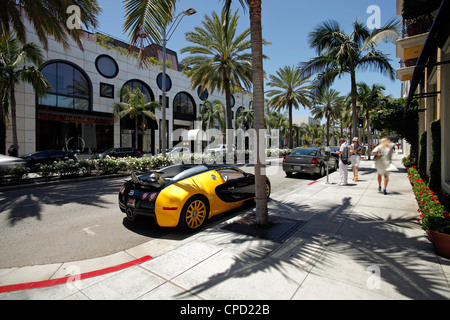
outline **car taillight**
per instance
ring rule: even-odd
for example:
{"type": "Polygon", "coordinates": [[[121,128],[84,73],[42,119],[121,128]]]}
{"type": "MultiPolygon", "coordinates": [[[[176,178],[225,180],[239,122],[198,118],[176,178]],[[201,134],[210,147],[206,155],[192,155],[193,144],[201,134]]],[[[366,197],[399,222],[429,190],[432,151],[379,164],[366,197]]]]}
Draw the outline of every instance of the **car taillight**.
{"type": "Polygon", "coordinates": [[[287,156],[284,156],[283,161],[283,163],[286,163],[287,156]]]}
{"type": "Polygon", "coordinates": [[[151,201],[154,201],[156,199],[157,195],[157,194],[158,193],[154,192],[150,194],[148,198],[150,202],[151,201]]]}
{"type": "Polygon", "coordinates": [[[143,201],[147,199],[149,195],[150,194],[146,192],[146,194],[145,192],[142,196],[142,199],[143,201]]]}
{"type": "Polygon", "coordinates": [[[318,159],[315,157],[313,157],[311,164],[313,165],[317,165],[318,163],[318,159]]]}
{"type": "Polygon", "coordinates": [[[124,194],[126,188],[124,187],[126,186],[122,186],[120,190],[120,193],[123,194],[124,194]]]}

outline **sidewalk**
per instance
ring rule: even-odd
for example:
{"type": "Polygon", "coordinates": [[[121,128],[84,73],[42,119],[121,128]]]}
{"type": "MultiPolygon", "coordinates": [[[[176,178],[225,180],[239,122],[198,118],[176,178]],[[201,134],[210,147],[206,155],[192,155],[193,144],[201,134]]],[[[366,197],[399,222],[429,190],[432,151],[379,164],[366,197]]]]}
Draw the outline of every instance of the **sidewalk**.
{"type": "Polygon", "coordinates": [[[42,288],[0,293],[0,300],[30,299],[35,300],[102,300],[106,299],[191,300],[295,300],[299,299],[384,300],[413,299],[417,300],[450,299],[450,260],[438,257],[417,222],[417,204],[401,161],[402,155],[394,155],[394,162],[400,170],[391,174],[387,196],[377,191],[376,172],[371,168],[373,162],[364,160],[361,164],[360,181],[352,182],[353,173],[349,172],[349,186],[338,186],[339,172],[330,173],[328,184],[326,177],[300,191],[293,189],[273,194],[269,203],[269,211],[273,221],[281,221],[281,229],[275,240],[266,240],[222,229],[226,225],[235,222],[255,210],[250,208],[238,217],[208,227],[184,240],[161,238],[105,258],[60,264],[0,270],[0,286],[64,278],[76,272],[84,274],[115,266],[124,267],[119,270],[107,269],[104,274],[77,281],[42,288]],[[152,259],[135,261],[149,255],[152,259]]]}

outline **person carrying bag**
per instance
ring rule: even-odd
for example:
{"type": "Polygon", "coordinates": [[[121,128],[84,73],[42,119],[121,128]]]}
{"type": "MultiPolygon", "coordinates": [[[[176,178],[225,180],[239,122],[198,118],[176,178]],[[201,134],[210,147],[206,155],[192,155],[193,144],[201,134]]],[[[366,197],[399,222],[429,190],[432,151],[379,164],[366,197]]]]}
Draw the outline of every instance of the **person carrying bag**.
{"type": "Polygon", "coordinates": [[[377,170],[379,187],[378,189],[380,193],[382,190],[382,178],[384,175],[384,186],[383,193],[387,196],[387,186],[389,182],[390,173],[393,171],[398,171],[398,169],[393,165],[392,161],[393,145],[388,138],[383,138],[379,146],[378,146],[371,152],[375,154],[374,160],[376,161],[374,166],[377,170]]]}

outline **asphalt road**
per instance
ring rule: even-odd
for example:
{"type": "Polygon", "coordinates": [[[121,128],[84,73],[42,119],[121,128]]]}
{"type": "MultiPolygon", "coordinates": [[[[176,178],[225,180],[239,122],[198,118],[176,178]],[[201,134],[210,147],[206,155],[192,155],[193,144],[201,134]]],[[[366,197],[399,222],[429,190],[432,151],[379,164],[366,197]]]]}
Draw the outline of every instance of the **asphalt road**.
{"type": "MultiPolygon", "coordinates": [[[[118,207],[117,200],[118,192],[125,178],[115,178],[77,182],[65,182],[61,184],[0,193],[0,269],[84,260],[104,256],[134,247],[155,238],[182,239],[191,236],[176,229],[159,228],[151,218],[141,217],[133,222],[128,221],[118,207]]],[[[306,176],[295,176],[287,179],[282,170],[277,169],[277,162],[272,165],[267,173],[271,181],[273,194],[281,192],[286,188],[296,185],[300,189],[317,178],[306,176]]],[[[253,174],[253,167],[245,166],[240,168],[253,174]]],[[[220,218],[223,219],[230,218],[237,213],[220,218]]]]}

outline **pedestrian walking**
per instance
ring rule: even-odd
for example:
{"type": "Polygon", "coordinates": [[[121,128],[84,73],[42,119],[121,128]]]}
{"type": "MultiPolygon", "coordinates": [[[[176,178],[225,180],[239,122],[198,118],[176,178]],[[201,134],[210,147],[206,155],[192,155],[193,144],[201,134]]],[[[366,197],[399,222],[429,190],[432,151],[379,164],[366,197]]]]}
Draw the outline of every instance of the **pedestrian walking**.
{"type": "Polygon", "coordinates": [[[363,149],[359,144],[359,138],[355,137],[352,141],[353,143],[350,147],[350,153],[351,157],[352,169],[354,177],[353,176],[353,181],[357,181],[358,179],[360,160],[361,162],[361,156],[363,149]]]}
{"type": "Polygon", "coordinates": [[[377,170],[378,177],[379,192],[383,191],[382,190],[382,177],[384,177],[384,186],[383,193],[387,196],[387,188],[391,171],[396,171],[397,169],[392,163],[392,155],[394,146],[388,138],[383,138],[380,144],[371,152],[377,155],[375,158],[375,167],[377,170]]]}
{"type": "Polygon", "coordinates": [[[335,153],[339,154],[339,169],[340,173],[341,181],[338,186],[343,186],[347,185],[348,175],[348,166],[350,162],[349,155],[349,148],[344,138],[340,138],[339,140],[340,146],[340,150],[335,153]]]}
{"type": "Polygon", "coordinates": [[[12,157],[18,157],[18,149],[13,145],[11,145],[8,150],[8,155],[12,157]]]}

